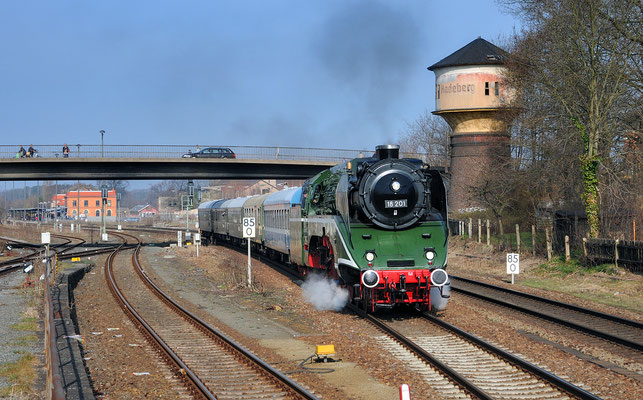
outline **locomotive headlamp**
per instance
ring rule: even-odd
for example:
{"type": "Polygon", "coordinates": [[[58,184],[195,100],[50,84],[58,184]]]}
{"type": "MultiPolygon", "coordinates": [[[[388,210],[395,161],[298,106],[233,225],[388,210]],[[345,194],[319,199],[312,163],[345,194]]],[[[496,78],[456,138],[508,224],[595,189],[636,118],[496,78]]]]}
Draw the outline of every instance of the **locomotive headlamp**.
{"type": "Polygon", "coordinates": [[[433,285],[438,286],[443,286],[447,283],[448,279],[448,275],[446,271],[443,269],[436,269],[431,271],[431,275],[430,278],[433,285]]]}
{"type": "Polygon", "coordinates": [[[373,261],[375,257],[375,254],[376,253],[368,251],[370,252],[366,252],[365,257],[368,262],[372,262],[373,261]]]}
{"type": "Polygon", "coordinates": [[[425,258],[426,256],[427,260],[432,261],[435,257],[436,254],[435,253],[433,250],[426,250],[425,254],[425,258]]]}
{"type": "Polygon", "coordinates": [[[362,283],[365,287],[370,288],[372,288],[378,285],[379,281],[379,276],[376,271],[370,270],[366,270],[362,275],[362,283]]]}
{"type": "Polygon", "coordinates": [[[397,192],[400,190],[401,186],[400,182],[395,180],[391,183],[391,187],[392,191],[397,192]]]}

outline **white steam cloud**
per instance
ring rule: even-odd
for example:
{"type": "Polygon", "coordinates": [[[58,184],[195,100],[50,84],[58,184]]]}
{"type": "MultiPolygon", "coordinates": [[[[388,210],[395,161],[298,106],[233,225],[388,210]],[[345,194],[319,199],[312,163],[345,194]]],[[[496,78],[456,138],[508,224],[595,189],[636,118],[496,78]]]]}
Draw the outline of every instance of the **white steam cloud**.
{"type": "Polygon", "coordinates": [[[339,286],[333,281],[321,275],[311,274],[301,286],[304,298],[314,306],[318,310],[329,310],[340,311],[347,303],[349,299],[349,291],[339,286]]]}

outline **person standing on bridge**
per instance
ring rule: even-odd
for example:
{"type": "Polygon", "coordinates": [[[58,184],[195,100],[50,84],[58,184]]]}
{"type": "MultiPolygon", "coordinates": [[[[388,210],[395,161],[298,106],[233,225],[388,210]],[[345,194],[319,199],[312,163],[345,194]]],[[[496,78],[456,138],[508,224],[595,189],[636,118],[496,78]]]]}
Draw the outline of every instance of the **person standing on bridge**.
{"type": "Polygon", "coordinates": [[[67,144],[65,143],[62,149],[63,158],[68,158],[70,153],[70,150],[67,144]]]}

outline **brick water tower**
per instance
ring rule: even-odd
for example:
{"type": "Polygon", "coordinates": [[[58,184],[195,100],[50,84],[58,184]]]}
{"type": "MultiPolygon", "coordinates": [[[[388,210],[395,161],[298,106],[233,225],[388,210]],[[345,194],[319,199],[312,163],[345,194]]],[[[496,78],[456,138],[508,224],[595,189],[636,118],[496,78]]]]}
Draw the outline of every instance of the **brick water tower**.
{"type": "Polygon", "coordinates": [[[470,194],[470,187],[481,179],[484,174],[492,168],[499,168],[510,155],[510,138],[507,129],[505,104],[509,93],[502,83],[503,65],[508,53],[480,37],[428,68],[435,73],[436,81],[435,93],[436,109],[433,113],[445,119],[452,129],[450,140],[450,165],[451,181],[449,193],[449,210],[455,212],[470,211],[483,208],[480,202],[470,194]]]}

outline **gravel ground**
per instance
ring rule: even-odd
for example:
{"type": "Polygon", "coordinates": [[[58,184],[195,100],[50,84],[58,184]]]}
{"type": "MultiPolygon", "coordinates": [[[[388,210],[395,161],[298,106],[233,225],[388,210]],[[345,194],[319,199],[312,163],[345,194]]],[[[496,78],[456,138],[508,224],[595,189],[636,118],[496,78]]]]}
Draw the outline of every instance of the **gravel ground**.
{"type": "MultiPolygon", "coordinates": [[[[242,253],[223,248],[201,246],[200,257],[196,259],[194,248],[180,249],[144,248],[141,261],[148,274],[170,294],[182,301],[187,308],[199,315],[269,362],[291,372],[290,376],[325,399],[397,399],[397,385],[409,383],[414,398],[443,398],[424,383],[422,378],[384,351],[380,351],[372,337],[380,333],[356,317],[343,312],[317,311],[303,299],[301,289],[280,274],[253,260],[254,290],[245,289],[246,256],[242,253]],[[327,364],[336,371],[328,374],[297,373],[299,362],[314,352],[315,344],[334,343],[340,363],[327,364]]],[[[608,354],[573,337],[565,337],[564,331],[529,318],[511,315],[497,307],[486,307],[482,313],[480,303],[455,294],[442,317],[466,330],[502,346],[530,361],[545,366],[554,373],[589,390],[606,399],[643,399],[642,382],[614,372],[599,365],[592,357],[637,371],[643,367],[613,354],[608,354]]],[[[118,307],[106,287],[101,260],[97,260],[97,267],[79,285],[76,296],[81,333],[84,337],[87,362],[95,389],[103,398],[118,399],[149,397],[170,399],[182,396],[181,386],[169,377],[163,364],[118,307]],[[115,339],[107,327],[118,327],[122,337],[115,339]],[[151,372],[145,376],[132,376],[135,371],[151,372]]],[[[497,283],[507,279],[498,263],[458,256],[454,253],[471,252],[471,247],[451,249],[449,272],[497,283]]],[[[606,306],[565,294],[515,285],[514,288],[640,320],[643,313],[606,306]]],[[[129,256],[123,256],[123,262],[129,262],[129,256]]],[[[543,261],[531,260],[532,266],[543,261]]]]}
{"type": "MultiPolygon", "coordinates": [[[[41,371],[44,365],[43,350],[43,338],[41,329],[34,331],[22,330],[16,326],[23,321],[23,317],[37,317],[38,325],[42,326],[38,311],[40,302],[35,303],[34,289],[23,289],[22,286],[25,281],[25,275],[20,271],[0,275],[0,306],[2,310],[0,314],[0,368],[6,363],[16,361],[26,353],[31,353],[36,357],[37,365],[33,365],[36,371],[41,371]]],[[[0,390],[10,390],[10,382],[0,376],[0,390]]],[[[33,398],[44,398],[44,394],[36,391],[24,395],[33,398]]],[[[36,382],[35,387],[39,387],[42,383],[36,382]]],[[[39,381],[45,377],[40,376],[39,381]]]]}

